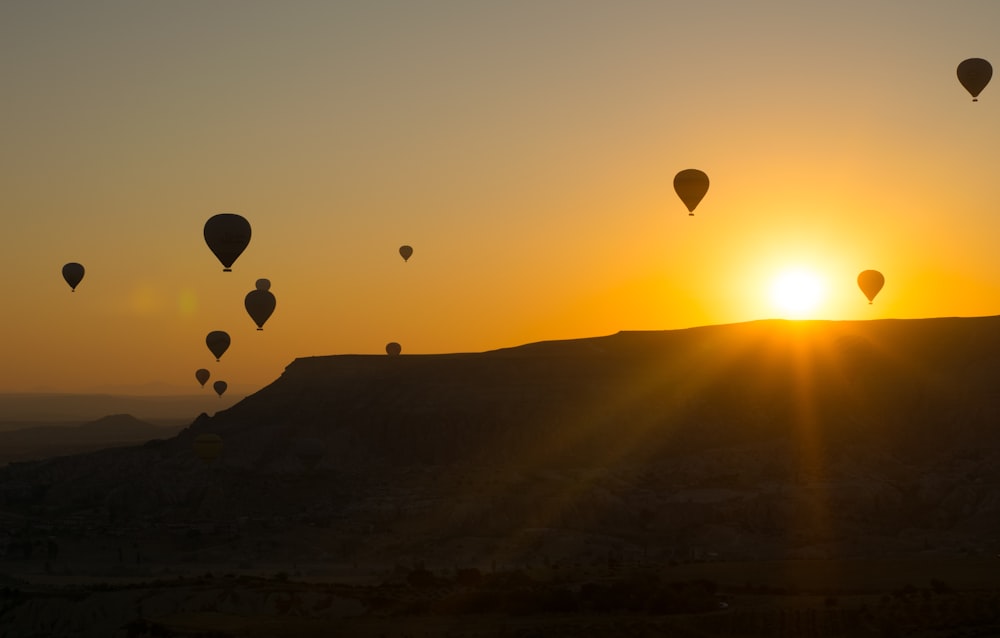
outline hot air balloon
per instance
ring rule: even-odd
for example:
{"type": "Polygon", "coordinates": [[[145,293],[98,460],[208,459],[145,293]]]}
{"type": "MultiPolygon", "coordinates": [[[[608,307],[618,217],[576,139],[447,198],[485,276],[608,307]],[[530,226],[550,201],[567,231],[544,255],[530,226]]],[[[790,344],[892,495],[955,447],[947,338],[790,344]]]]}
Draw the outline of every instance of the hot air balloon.
{"type": "Polygon", "coordinates": [[[224,394],[228,386],[226,382],[220,380],[213,383],[213,388],[220,398],[224,394]]]}
{"type": "Polygon", "coordinates": [[[223,331],[211,331],[206,338],[206,344],[208,348],[216,358],[218,362],[222,355],[229,347],[231,343],[230,335],[223,331]]]}
{"type": "Polygon", "coordinates": [[[413,248],[408,245],[404,245],[399,247],[399,253],[404,260],[404,261],[408,261],[408,259],[412,256],[413,252],[413,248]]]}
{"type": "Polygon", "coordinates": [[[987,60],[979,58],[972,58],[962,61],[957,68],[957,75],[959,80],[962,85],[971,95],[974,101],[978,101],[978,96],[991,80],[992,74],[992,66],[987,60]]]}
{"type": "Polygon", "coordinates": [[[689,215],[693,216],[693,212],[707,192],[709,185],[709,177],[703,172],[696,169],[686,169],[677,173],[674,179],[674,187],[676,192],[689,211],[689,215]]]}
{"type": "Polygon", "coordinates": [[[206,433],[198,435],[194,440],[193,447],[195,453],[197,457],[206,462],[211,462],[221,454],[223,441],[219,435],[206,433]]]}
{"type": "Polygon", "coordinates": [[[62,268],[62,275],[67,284],[71,286],[71,291],[75,292],[75,287],[81,282],[85,272],[84,266],[78,263],[72,262],[65,264],[62,268]]]}
{"type": "Polygon", "coordinates": [[[204,225],[204,236],[206,243],[224,267],[224,272],[230,272],[232,265],[248,246],[251,236],[251,227],[248,221],[238,214],[224,213],[212,216],[204,225]]]}
{"type": "Polygon", "coordinates": [[[270,283],[268,279],[257,279],[255,290],[249,292],[245,297],[245,308],[250,316],[256,324],[258,330],[262,330],[264,324],[274,311],[276,304],[276,300],[273,294],[269,291],[270,283]]]}
{"type": "Polygon", "coordinates": [[[385,348],[387,354],[391,356],[398,356],[401,352],[401,345],[396,342],[389,342],[385,348]]]}
{"type": "Polygon", "coordinates": [[[203,368],[199,369],[195,372],[195,377],[202,387],[204,387],[205,383],[209,380],[210,376],[210,371],[203,368]]]}
{"type": "Polygon", "coordinates": [[[868,299],[870,304],[878,293],[882,288],[884,284],[884,276],[879,271],[873,270],[865,270],[858,275],[857,281],[860,288],[868,299]]]}

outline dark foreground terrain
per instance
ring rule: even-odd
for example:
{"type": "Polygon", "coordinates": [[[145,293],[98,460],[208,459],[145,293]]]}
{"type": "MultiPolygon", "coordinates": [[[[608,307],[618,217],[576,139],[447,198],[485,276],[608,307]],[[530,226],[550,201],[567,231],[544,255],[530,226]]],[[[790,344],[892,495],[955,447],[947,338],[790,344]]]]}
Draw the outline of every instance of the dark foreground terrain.
{"type": "Polygon", "coordinates": [[[999,634],[1000,584],[1000,317],[866,322],[763,322],[535,344],[485,353],[424,356],[332,356],[295,360],[275,383],[210,418],[204,415],[175,437],[135,446],[12,466],[0,470],[0,570],[6,574],[0,635],[264,635],[479,636],[591,635],[600,636],[987,636],[999,634]],[[206,463],[192,452],[197,435],[221,435],[222,454],[206,463]]]}
{"type": "Polygon", "coordinates": [[[673,565],[564,567],[554,565],[485,573],[475,568],[435,570],[398,566],[367,582],[357,582],[358,574],[343,568],[339,571],[275,572],[269,575],[209,571],[199,575],[179,575],[164,567],[159,575],[124,570],[99,582],[12,583],[6,586],[0,599],[4,636],[277,636],[316,637],[334,635],[370,637],[407,636],[803,636],[1000,636],[1000,589],[995,566],[968,559],[904,560],[843,561],[839,560],[677,564],[673,565]],[[928,574],[939,575],[921,583],[928,574]]]}

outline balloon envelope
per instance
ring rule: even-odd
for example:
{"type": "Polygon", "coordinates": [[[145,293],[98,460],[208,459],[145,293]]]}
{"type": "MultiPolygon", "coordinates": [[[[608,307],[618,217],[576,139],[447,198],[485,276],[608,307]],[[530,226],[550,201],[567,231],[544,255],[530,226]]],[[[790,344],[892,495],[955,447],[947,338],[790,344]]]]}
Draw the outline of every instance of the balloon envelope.
{"type": "Polygon", "coordinates": [[[973,101],[977,101],[978,96],[983,89],[987,86],[992,76],[992,66],[987,60],[979,58],[971,58],[963,61],[957,66],[957,75],[959,80],[962,85],[973,97],[973,101]]]}
{"type": "Polygon", "coordinates": [[[221,397],[226,391],[228,386],[226,382],[221,380],[214,382],[213,387],[217,394],[221,397]]]}
{"type": "Polygon", "coordinates": [[[75,291],[75,287],[81,282],[85,272],[84,266],[75,262],[66,263],[62,268],[62,275],[67,284],[71,287],[71,291],[75,291]]]}
{"type": "Polygon", "coordinates": [[[674,179],[674,187],[676,192],[689,211],[690,216],[693,212],[705,195],[709,187],[709,177],[703,172],[696,169],[686,169],[677,173],[674,179]]]}
{"type": "Polygon", "coordinates": [[[413,252],[413,248],[408,245],[404,245],[399,248],[399,253],[406,262],[412,256],[413,252]]]}
{"type": "Polygon", "coordinates": [[[262,330],[264,324],[272,314],[276,306],[276,300],[273,293],[265,289],[258,288],[248,293],[245,297],[245,308],[250,316],[256,324],[258,330],[262,330]]]}
{"type": "Polygon", "coordinates": [[[200,383],[201,387],[204,387],[205,383],[209,380],[210,376],[210,371],[206,369],[202,368],[203,369],[198,369],[195,373],[196,380],[200,383]]]}
{"type": "Polygon", "coordinates": [[[387,354],[391,356],[395,356],[401,354],[401,345],[396,342],[391,342],[386,345],[385,349],[387,354]]]}
{"type": "Polygon", "coordinates": [[[865,270],[858,275],[857,281],[860,288],[868,299],[870,304],[878,293],[882,288],[884,284],[884,276],[879,271],[873,270],[865,270]]]}
{"type": "Polygon", "coordinates": [[[222,438],[216,434],[200,434],[195,439],[193,446],[194,451],[197,457],[206,462],[210,462],[219,456],[222,450],[222,438]]]}
{"type": "Polygon", "coordinates": [[[229,213],[223,213],[212,216],[205,224],[203,233],[207,245],[223,265],[226,272],[231,271],[231,266],[247,247],[251,237],[251,227],[248,221],[240,215],[229,213]]]}
{"type": "Polygon", "coordinates": [[[206,344],[208,348],[216,358],[218,362],[222,355],[229,347],[231,343],[230,335],[223,331],[211,331],[206,338],[206,344]]]}

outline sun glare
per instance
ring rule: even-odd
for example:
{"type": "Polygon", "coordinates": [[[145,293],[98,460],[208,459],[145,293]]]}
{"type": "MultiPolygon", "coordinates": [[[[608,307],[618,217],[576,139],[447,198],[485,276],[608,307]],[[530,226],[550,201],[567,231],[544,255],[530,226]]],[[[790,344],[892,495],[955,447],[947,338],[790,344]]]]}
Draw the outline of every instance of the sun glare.
{"type": "Polygon", "coordinates": [[[787,318],[806,318],[816,311],[823,299],[825,292],[824,282],[818,275],[806,269],[796,268],[782,271],[772,281],[770,292],[770,298],[774,308],[787,318]]]}

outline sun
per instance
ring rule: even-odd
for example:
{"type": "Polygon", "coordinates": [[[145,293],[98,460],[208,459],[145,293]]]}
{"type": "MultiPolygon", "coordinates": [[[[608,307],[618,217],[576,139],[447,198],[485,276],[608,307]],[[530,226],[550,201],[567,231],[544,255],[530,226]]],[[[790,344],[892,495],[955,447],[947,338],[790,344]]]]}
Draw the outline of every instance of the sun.
{"type": "Polygon", "coordinates": [[[783,270],[772,280],[770,291],[770,299],[774,308],[787,318],[805,318],[810,316],[818,309],[824,298],[826,291],[823,279],[815,273],[807,269],[796,267],[783,270]]]}

